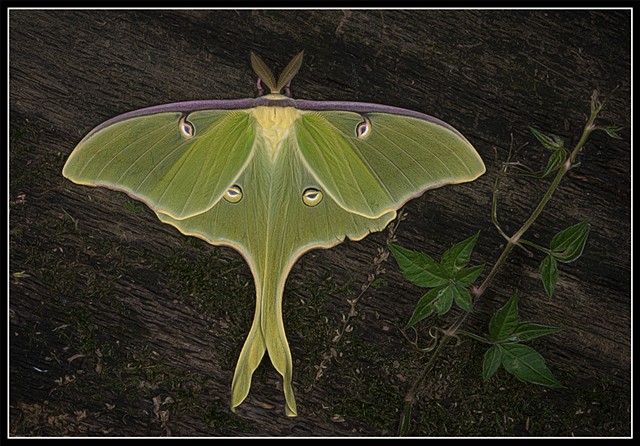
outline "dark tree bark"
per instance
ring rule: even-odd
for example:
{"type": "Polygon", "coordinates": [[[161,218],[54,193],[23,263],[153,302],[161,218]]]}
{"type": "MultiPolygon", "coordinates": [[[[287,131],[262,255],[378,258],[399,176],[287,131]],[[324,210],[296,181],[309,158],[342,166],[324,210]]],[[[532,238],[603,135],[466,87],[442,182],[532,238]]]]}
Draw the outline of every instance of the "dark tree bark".
{"type": "MultiPolygon", "coordinates": [[[[568,388],[554,393],[530,390],[537,398],[552,401],[558,417],[585,392],[604,387],[620,401],[619,410],[592,419],[602,427],[629,418],[631,293],[630,230],[630,11],[426,10],[169,11],[9,10],[10,115],[10,369],[11,432],[16,435],[309,435],[393,435],[402,399],[426,359],[412,351],[400,332],[423,291],[404,280],[391,258],[381,281],[360,300],[348,332],[338,345],[332,342],[352,299],[366,281],[378,249],[384,247],[386,233],[305,255],[292,270],[285,295],[285,321],[295,363],[294,380],[300,413],[296,419],[285,418],[279,377],[266,360],[256,373],[250,396],[234,415],[228,411],[230,379],[253,313],[253,285],[248,268],[236,252],[187,238],[157,220],[151,211],[120,193],[74,185],[60,176],[63,164],[77,142],[96,125],[120,113],[156,104],[186,100],[254,97],[256,79],[247,61],[253,50],[278,71],[299,51],[305,49],[304,66],[292,84],[293,97],[382,103],[427,113],[453,124],[475,145],[489,169],[477,182],[438,189],[410,202],[397,234],[399,244],[438,256],[454,243],[482,230],[473,262],[492,264],[505,243],[490,223],[491,187],[511,144],[517,152],[515,160],[540,168],[549,153],[535,143],[528,126],[562,136],[569,147],[577,142],[595,88],[607,99],[601,122],[624,127],[620,141],[596,132],[544,213],[525,237],[543,245],[562,229],[586,219],[593,227],[584,255],[573,264],[562,264],[554,298],[546,297],[537,272],[542,257],[515,250],[494,285],[478,305],[466,328],[482,332],[491,314],[515,291],[519,292],[521,319],[562,327],[563,331],[534,344],[568,388]]],[[[499,218],[507,232],[514,232],[528,216],[549,183],[508,176],[499,195],[499,218]]],[[[458,402],[446,389],[456,384],[436,375],[429,379],[418,414],[443,403],[454,415],[458,402]]],[[[477,368],[483,352],[466,341],[444,363],[456,370],[474,367],[475,386],[486,391],[477,368]]],[[[483,430],[481,421],[458,435],[515,435],[518,427],[483,430]]],[[[568,435],[583,432],[567,426],[555,431],[539,425],[522,433],[568,435]]],[[[416,435],[442,434],[416,415],[416,435]]],[[[502,386],[523,386],[516,380],[501,374],[502,386]]]]}

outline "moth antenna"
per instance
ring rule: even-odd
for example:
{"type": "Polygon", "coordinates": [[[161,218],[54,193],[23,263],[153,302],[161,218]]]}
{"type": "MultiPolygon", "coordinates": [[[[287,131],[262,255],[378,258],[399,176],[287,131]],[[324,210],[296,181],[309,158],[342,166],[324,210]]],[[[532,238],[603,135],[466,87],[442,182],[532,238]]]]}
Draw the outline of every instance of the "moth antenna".
{"type": "Polygon", "coordinates": [[[260,57],[255,54],[256,53],[251,52],[250,54],[251,64],[254,71],[258,76],[266,85],[270,89],[271,93],[278,94],[281,88],[277,88],[277,84],[274,76],[272,72],[260,57]]]}
{"type": "Polygon", "coordinates": [[[289,87],[292,80],[298,72],[301,67],[304,55],[304,51],[302,51],[292,58],[292,60],[288,64],[282,71],[279,77],[277,85],[276,85],[278,92],[284,88],[286,88],[289,92],[288,96],[290,95],[290,91],[289,87]]]}

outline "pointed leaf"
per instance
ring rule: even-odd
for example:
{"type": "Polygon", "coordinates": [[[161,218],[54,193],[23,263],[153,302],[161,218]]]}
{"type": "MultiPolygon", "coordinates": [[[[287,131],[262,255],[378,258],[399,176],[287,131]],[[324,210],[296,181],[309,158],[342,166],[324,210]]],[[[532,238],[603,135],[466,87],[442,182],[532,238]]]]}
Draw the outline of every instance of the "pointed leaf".
{"type": "Polygon", "coordinates": [[[498,369],[501,363],[502,359],[502,352],[499,347],[494,345],[486,351],[484,356],[482,370],[483,381],[488,381],[498,369]]]}
{"type": "Polygon", "coordinates": [[[500,344],[499,347],[502,352],[502,363],[506,370],[523,382],[532,383],[555,388],[560,388],[564,387],[553,375],[546,365],[543,357],[531,347],[521,344],[500,344]]]}
{"type": "Polygon", "coordinates": [[[394,256],[403,274],[408,280],[417,285],[423,287],[434,287],[447,284],[448,280],[440,265],[426,254],[409,250],[393,244],[389,244],[389,250],[394,256]]]}
{"type": "Polygon", "coordinates": [[[434,304],[436,312],[441,316],[448,312],[452,305],[454,297],[454,292],[452,286],[446,286],[440,291],[439,296],[437,300],[434,304]]]}
{"type": "Polygon", "coordinates": [[[563,149],[558,149],[550,155],[548,160],[547,165],[543,171],[539,175],[540,178],[543,178],[547,176],[555,170],[565,161],[566,157],[566,151],[563,149]]]}
{"type": "Polygon", "coordinates": [[[473,267],[463,268],[454,274],[454,278],[455,282],[460,285],[467,287],[471,285],[483,271],[485,266],[484,264],[473,267]]]}
{"type": "Polygon", "coordinates": [[[550,246],[553,256],[559,261],[567,263],[567,262],[571,262],[579,258],[583,251],[590,231],[590,226],[585,220],[560,232],[552,240],[550,246]]]}
{"type": "Polygon", "coordinates": [[[548,135],[541,132],[530,126],[530,130],[533,134],[544,147],[550,150],[555,151],[564,147],[564,142],[559,136],[552,134],[548,135]]]}
{"type": "Polygon", "coordinates": [[[622,128],[624,127],[612,126],[599,126],[595,128],[597,129],[595,130],[601,130],[607,133],[608,136],[615,139],[621,139],[619,132],[624,129],[622,128]]]}
{"type": "Polygon", "coordinates": [[[540,272],[543,283],[544,288],[548,296],[552,297],[555,287],[557,281],[558,273],[557,263],[553,255],[548,255],[542,262],[540,266],[540,272]]]}
{"type": "Polygon", "coordinates": [[[509,338],[510,341],[525,341],[533,339],[542,336],[557,332],[561,330],[560,328],[533,323],[527,323],[529,322],[519,324],[515,331],[511,335],[509,338]]]}
{"type": "Polygon", "coordinates": [[[441,295],[443,286],[432,289],[424,295],[422,297],[417,303],[413,314],[406,327],[407,328],[411,327],[428,316],[435,311],[434,303],[441,295]]]}
{"type": "Polygon", "coordinates": [[[496,312],[490,321],[489,330],[491,337],[495,340],[501,340],[506,339],[514,332],[518,325],[517,295],[515,293],[505,305],[496,312]]]}
{"type": "Polygon", "coordinates": [[[472,300],[469,290],[463,286],[459,284],[455,284],[452,288],[453,289],[454,299],[456,303],[460,308],[469,313],[473,311],[473,307],[472,300]]]}
{"type": "Polygon", "coordinates": [[[476,234],[458,243],[444,253],[441,260],[441,264],[445,271],[452,275],[460,269],[468,264],[470,257],[479,235],[479,231],[476,234]]]}

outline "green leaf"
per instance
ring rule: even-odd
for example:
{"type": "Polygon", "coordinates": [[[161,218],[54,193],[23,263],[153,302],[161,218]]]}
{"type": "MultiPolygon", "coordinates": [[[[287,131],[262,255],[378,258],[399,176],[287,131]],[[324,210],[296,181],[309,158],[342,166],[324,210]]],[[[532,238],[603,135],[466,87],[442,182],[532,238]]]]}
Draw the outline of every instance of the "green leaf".
{"type": "Polygon", "coordinates": [[[543,133],[539,131],[532,127],[530,127],[530,130],[533,134],[544,147],[548,149],[553,151],[557,151],[558,149],[562,149],[564,145],[564,141],[558,136],[553,134],[549,135],[543,133]]]}
{"type": "Polygon", "coordinates": [[[444,287],[439,287],[432,289],[424,295],[421,298],[416,305],[415,309],[411,318],[407,324],[406,328],[410,328],[418,322],[429,316],[435,309],[434,303],[441,295],[444,287]]]}
{"type": "Polygon", "coordinates": [[[559,261],[566,263],[571,262],[579,258],[583,251],[590,231],[590,225],[585,221],[583,221],[562,231],[555,236],[553,238],[550,244],[550,248],[554,257],[559,261]]]}
{"type": "Polygon", "coordinates": [[[484,356],[482,370],[482,374],[484,381],[488,381],[493,375],[497,370],[501,363],[502,359],[502,352],[498,346],[494,345],[486,351],[484,356]]]}
{"type": "Polygon", "coordinates": [[[437,300],[434,304],[435,309],[438,315],[443,315],[448,312],[452,305],[454,297],[454,292],[452,286],[447,286],[442,289],[437,300]]]}
{"type": "Polygon", "coordinates": [[[543,171],[539,175],[540,178],[544,178],[555,170],[565,161],[566,157],[566,151],[560,148],[551,154],[548,160],[547,165],[543,171]]]}
{"type": "Polygon", "coordinates": [[[548,296],[552,297],[555,287],[557,281],[558,273],[557,263],[555,257],[549,254],[541,263],[540,268],[540,272],[543,283],[544,288],[548,296]]]}
{"type": "Polygon", "coordinates": [[[491,337],[495,340],[503,340],[508,338],[516,329],[518,325],[517,296],[515,293],[505,305],[496,312],[490,321],[489,330],[491,337]]]}
{"type": "Polygon", "coordinates": [[[454,300],[459,307],[465,311],[470,313],[473,309],[472,299],[470,293],[468,289],[461,285],[456,283],[453,287],[453,292],[454,300]]]}
{"type": "Polygon", "coordinates": [[[471,285],[477,278],[481,274],[484,269],[485,265],[474,266],[476,267],[463,268],[454,274],[454,278],[455,282],[460,285],[467,287],[471,285]]]}
{"type": "Polygon", "coordinates": [[[523,382],[532,383],[555,388],[560,388],[564,387],[553,375],[546,365],[543,357],[536,351],[530,347],[522,344],[513,344],[510,343],[498,345],[502,353],[502,363],[506,370],[523,382]]]}
{"type": "Polygon", "coordinates": [[[402,248],[393,244],[389,244],[389,250],[394,256],[404,276],[413,283],[419,286],[428,288],[448,284],[448,279],[441,266],[427,254],[417,252],[402,248]]]}
{"type": "Polygon", "coordinates": [[[560,328],[533,323],[527,323],[520,323],[515,330],[510,336],[508,340],[511,341],[525,341],[533,339],[542,336],[557,332],[561,330],[560,328]]]}
{"type": "Polygon", "coordinates": [[[624,129],[622,128],[624,127],[610,126],[598,126],[594,129],[599,130],[601,130],[607,133],[608,136],[615,139],[621,139],[619,132],[624,129]]]}
{"type": "Polygon", "coordinates": [[[444,253],[440,262],[444,270],[452,276],[460,269],[467,265],[470,260],[471,254],[478,238],[480,232],[477,232],[476,234],[458,243],[444,253]]]}

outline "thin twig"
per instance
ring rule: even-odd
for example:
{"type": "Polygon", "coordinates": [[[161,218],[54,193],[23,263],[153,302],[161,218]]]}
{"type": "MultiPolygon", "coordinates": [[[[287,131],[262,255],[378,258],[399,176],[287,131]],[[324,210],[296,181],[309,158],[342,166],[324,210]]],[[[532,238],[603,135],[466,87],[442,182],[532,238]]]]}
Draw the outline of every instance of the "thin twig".
{"type": "MultiPolygon", "coordinates": [[[[367,275],[367,282],[362,285],[360,292],[355,298],[346,300],[350,306],[349,312],[344,317],[342,327],[338,330],[336,335],[332,339],[332,346],[323,355],[323,359],[317,369],[316,375],[313,381],[306,390],[310,391],[318,380],[323,376],[325,370],[334,357],[337,357],[337,352],[335,348],[342,340],[345,334],[352,331],[351,321],[357,314],[357,306],[361,299],[379,277],[387,271],[382,266],[389,256],[388,248],[384,248],[378,248],[377,253],[373,260],[373,271],[367,275]]],[[[401,222],[406,218],[406,213],[402,208],[398,213],[395,223],[389,227],[385,246],[395,241],[395,235],[401,222]]]]}

